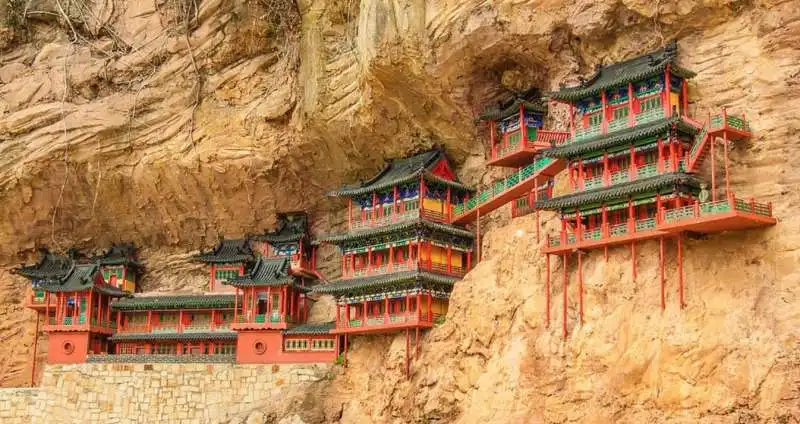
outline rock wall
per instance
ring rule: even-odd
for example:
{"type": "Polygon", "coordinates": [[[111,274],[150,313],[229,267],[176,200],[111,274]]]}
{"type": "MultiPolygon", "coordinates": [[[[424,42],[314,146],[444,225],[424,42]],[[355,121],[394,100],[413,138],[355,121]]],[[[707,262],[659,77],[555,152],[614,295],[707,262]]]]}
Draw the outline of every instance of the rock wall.
{"type": "MultiPolygon", "coordinates": [[[[487,183],[504,172],[483,168],[485,131],[471,122],[479,109],[517,89],[537,86],[548,90],[591,74],[594,66],[646,52],[677,37],[682,65],[699,73],[689,87],[690,110],[700,118],[725,106],[750,118],[756,135],[751,142],[735,144],[731,153],[731,187],[739,196],[771,201],[780,224],[772,229],[691,240],[686,245],[687,310],[675,308],[675,268],[669,268],[668,311],[659,311],[656,245],[647,242],[638,248],[639,277],[633,281],[627,249],[612,249],[608,263],[590,253],[584,262],[586,318],[583,325],[576,324],[574,262],[568,300],[568,339],[560,339],[560,285],[554,274],[551,328],[545,328],[543,264],[530,217],[510,221],[507,207],[485,218],[485,261],[456,287],[446,324],[425,335],[411,381],[402,377],[404,338],[355,338],[350,368],[315,401],[342,415],[318,419],[343,422],[623,422],[790,423],[800,421],[797,354],[800,325],[798,283],[798,176],[792,158],[798,157],[800,114],[791,102],[799,96],[800,10],[796,0],[580,0],[576,1],[366,0],[306,0],[298,2],[299,23],[288,32],[265,11],[283,4],[258,0],[200,0],[196,11],[186,1],[97,1],[91,14],[74,12],[75,32],[51,1],[37,1],[20,16],[19,1],[0,3],[0,67],[0,341],[0,385],[21,385],[28,381],[34,316],[21,307],[24,281],[7,273],[9,268],[32,257],[36,245],[94,247],[131,239],[145,248],[148,290],[202,290],[202,272],[185,261],[187,252],[213,244],[218,234],[236,235],[270,226],[276,210],[309,209],[316,233],[340,229],[342,205],[323,199],[327,189],[373,174],[385,160],[437,143],[449,148],[468,183],[487,183]]],[[[564,128],[564,109],[553,107],[549,125],[564,128]]],[[[674,266],[675,245],[669,241],[668,258],[674,266]]]]}
{"type": "Polygon", "coordinates": [[[154,422],[185,423],[236,423],[261,424],[270,421],[301,419],[324,419],[324,412],[307,398],[314,396],[320,384],[334,377],[334,371],[328,365],[256,365],[242,366],[227,364],[83,364],[73,365],[47,366],[40,387],[32,389],[0,389],[0,421],[7,424],[40,423],[131,423],[154,422]]]}

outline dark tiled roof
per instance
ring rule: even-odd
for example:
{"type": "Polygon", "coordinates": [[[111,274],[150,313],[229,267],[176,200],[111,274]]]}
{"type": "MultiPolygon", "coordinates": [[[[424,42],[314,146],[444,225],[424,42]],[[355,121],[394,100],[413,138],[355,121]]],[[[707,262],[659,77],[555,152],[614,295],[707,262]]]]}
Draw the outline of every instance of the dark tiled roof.
{"type": "Polygon", "coordinates": [[[306,213],[302,212],[278,213],[278,226],[276,230],[271,232],[266,231],[262,234],[252,236],[253,240],[271,242],[282,242],[299,241],[302,237],[308,233],[308,219],[306,213]]]}
{"type": "Polygon", "coordinates": [[[158,333],[121,333],[113,335],[110,340],[115,342],[134,341],[190,341],[213,340],[237,340],[237,332],[233,331],[218,331],[210,332],[158,333]]]}
{"type": "Polygon", "coordinates": [[[142,310],[183,309],[233,308],[235,304],[235,295],[230,294],[197,295],[189,294],[184,295],[142,296],[129,297],[120,299],[112,303],[112,309],[124,311],[142,310]]]}
{"type": "Polygon", "coordinates": [[[164,354],[139,355],[133,354],[102,354],[100,355],[91,355],[87,356],[87,362],[92,363],[234,363],[236,360],[236,354],[231,354],[203,355],[191,354],[184,355],[164,354]]]}
{"type": "Polygon", "coordinates": [[[219,242],[219,243],[212,252],[202,253],[192,258],[195,260],[208,263],[232,263],[247,262],[252,260],[254,256],[249,243],[248,239],[226,239],[219,242]]]}
{"type": "Polygon", "coordinates": [[[317,242],[338,243],[369,237],[377,236],[411,228],[423,228],[472,239],[475,235],[471,232],[453,225],[437,223],[423,219],[415,219],[386,225],[381,227],[367,228],[361,230],[324,236],[316,240],[317,242]]]}
{"type": "Polygon", "coordinates": [[[95,262],[91,264],[79,264],[72,267],[67,275],[59,279],[55,279],[43,281],[38,287],[43,290],[50,292],[81,292],[89,289],[93,289],[101,293],[111,296],[126,296],[125,292],[117,288],[103,284],[95,284],[99,267],[95,262]]]}
{"type": "Polygon", "coordinates": [[[575,101],[598,93],[602,90],[628,83],[638,81],[663,73],[668,65],[670,65],[671,74],[689,79],[695,75],[692,71],[680,67],[675,63],[677,55],[677,43],[673,41],[665,47],[644,55],[603,67],[589,80],[579,86],[559,89],[559,91],[550,93],[551,98],[560,100],[575,101]]]}
{"type": "Polygon", "coordinates": [[[498,121],[519,113],[520,105],[524,105],[525,110],[529,112],[534,112],[547,113],[547,104],[540,100],[541,92],[537,89],[532,89],[525,93],[517,95],[506,101],[493,106],[487,107],[479,117],[479,119],[487,121],[492,120],[498,121]]]}
{"type": "Polygon", "coordinates": [[[582,140],[562,144],[556,147],[542,151],[543,156],[558,158],[571,158],[587,153],[600,151],[648,137],[654,136],[668,132],[673,125],[682,133],[694,135],[699,131],[696,127],[687,123],[679,116],[673,116],[659,119],[632,127],[613,132],[609,134],[603,134],[582,140]]]}
{"type": "Polygon", "coordinates": [[[377,275],[361,278],[342,280],[329,284],[316,286],[313,290],[313,292],[325,294],[342,294],[357,291],[365,291],[380,290],[392,285],[403,283],[410,285],[429,283],[450,288],[460,279],[455,277],[451,277],[423,271],[407,271],[381,275],[377,275]]]}
{"type": "Polygon", "coordinates": [[[682,185],[698,188],[701,181],[693,175],[680,172],[659,175],[627,183],[580,192],[535,202],[535,208],[540,209],[557,210],[616,199],[638,194],[650,192],[671,186],[682,185]]]}
{"type": "Polygon", "coordinates": [[[329,334],[331,329],[335,328],[335,322],[325,322],[327,323],[310,324],[308,323],[296,326],[290,329],[284,330],[283,334],[288,335],[314,335],[329,334]]]}
{"type": "Polygon", "coordinates": [[[113,245],[110,249],[101,255],[93,257],[90,260],[101,265],[123,265],[137,267],[143,267],[137,260],[137,249],[134,243],[122,243],[113,245]]]}
{"type": "Polygon", "coordinates": [[[394,185],[411,181],[423,174],[427,181],[434,181],[449,186],[466,190],[471,190],[459,182],[447,180],[437,176],[428,171],[440,160],[446,158],[444,152],[438,149],[429,151],[405,158],[393,160],[379,173],[373,178],[355,185],[346,185],[337,190],[330,193],[331,196],[352,196],[371,192],[388,188],[394,185]]]}
{"type": "Polygon", "coordinates": [[[63,278],[71,269],[73,264],[73,260],[67,256],[62,256],[45,250],[36,264],[28,266],[24,265],[14,270],[14,273],[32,279],[40,280],[41,279],[51,279],[53,280],[63,278]]]}
{"type": "Polygon", "coordinates": [[[295,280],[290,274],[291,262],[289,258],[267,259],[263,257],[259,257],[252,269],[247,275],[236,277],[223,283],[236,287],[253,286],[276,286],[288,284],[292,284],[295,280]]]}

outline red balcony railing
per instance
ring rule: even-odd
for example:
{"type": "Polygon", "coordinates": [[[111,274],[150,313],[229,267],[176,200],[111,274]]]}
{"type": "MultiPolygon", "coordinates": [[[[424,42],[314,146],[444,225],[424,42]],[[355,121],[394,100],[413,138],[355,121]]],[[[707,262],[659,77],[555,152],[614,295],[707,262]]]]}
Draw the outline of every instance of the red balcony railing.
{"type": "Polygon", "coordinates": [[[492,148],[491,157],[492,160],[503,158],[524,150],[539,147],[548,147],[558,145],[567,140],[569,136],[568,132],[544,130],[538,129],[534,127],[527,127],[527,140],[522,140],[522,135],[519,129],[502,135],[500,142],[492,148]]]}
{"type": "Polygon", "coordinates": [[[376,275],[382,275],[405,271],[422,270],[457,277],[463,277],[466,273],[466,269],[461,266],[443,264],[425,260],[419,261],[415,259],[396,263],[376,265],[370,265],[357,269],[346,268],[342,279],[348,279],[361,278],[376,275]]]}

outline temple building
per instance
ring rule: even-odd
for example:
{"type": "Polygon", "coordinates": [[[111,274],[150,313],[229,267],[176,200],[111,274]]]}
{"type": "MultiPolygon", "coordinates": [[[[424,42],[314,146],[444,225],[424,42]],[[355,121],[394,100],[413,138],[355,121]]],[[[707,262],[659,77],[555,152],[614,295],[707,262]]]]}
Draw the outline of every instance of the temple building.
{"type": "Polygon", "coordinates": [[[98,263],[105,282],[128,293],[132,293],[137,291],[139,278],[143,271],[143,265],[137,260],[137,249],[133,243],[123,243],[113,245],[109,250],[100,255],[90,258],[89,262],[98,263]]]}
{"type": "Polygon", "coordinates": [[[209,252],[202,252],[193,258],[196,261],[205,263],[210,266],[210,274],[208,292],[220,293],[229,292],[233,292],[233,287],[223,284],[232,279],[244,275],[246,267],[255,259],[255,255],[251,247],[250,239],[245,238],[239,239],[224,239],[220,240],[215,248],[209,252]]]}
{"type": "Polygon", "coordinates": [[[73,263],[68,272],[63,277],[40,280],[36,288],[45,292],[45,301],[44,316],[47,317],[43,330],[47,333],[49,342],[48,355],[48,363],[75,363],[84,362],[88,355],[108,352],[109,348],[108,336],[112,334],[116,324],[112,316],[110,305],[112,300],[125,296],[127,292],[105,282],[98,263],[82,264],[73,263]],[[50,298],[54,300],[55,305],[51,308],[50,298]]]}
{"type": "Polygon", "coordinates": [[[513,167],[517,172],[493,185],[490,189],[482,191],[475,199],[457,207],[457,216],[459,220],[476,220],[480,228],[480,213],[487,213],[507,203],[512,201],[512,217],[517,217],[536,212],[537,224],[537,240],[539,236],[538,212],[534,207],[534,203],[538,200],[551,198],[554,184],[554,175],[561,170],[559,162],[540,157],[540,152],[561,144],[569,137],[569,133],[544,129],[545,117],[547,113],[547,104],[541,101],[541,92],[537,89],[531,89],[524,93],[515,95],[509,100],[484,110],[478,119],[488,123],[490,143],[488,166],[513,167]]]}
{"type": "Polygon", "coordinates": [[[413,329],[417,338],[420,329],[429,328],[446,313],[449,295],[453,285],[472,267],[473,233],[464,229],[447,223],[455,204],[470,196],[471,190],[458,181],[444,152],[440,150],[433,150],[402,159],[394,160],[372,179],[356,185],[344,186],[331,195],[348,198],[348,232],[321,237],[318,242],[337,245],[341,253],[341,278],[333,283],[317,286],[314,292],[336,296],[336,321],[331,333],[345,335],[345,350],[348,335],[405,331],[408,343],[413,329]]]}
{"type": "Polygon", "coordinates": [[[111,340],[114,344],[114,355],[188,355],[219,356],[231,360],[235,357],[237,333],[231,329],[234,318],[236,298],[231,294],[184,294],[178,295],[144,295],[120,299],[111,305],[116,317],[117,326],[111,340]]]}
{"type": "MultiPolygon", "coordinates": [[[[750,138],[749,125],[743,117],[728,116],[726,111],[702,125],[689,116],[687,82],[695,74],[677,65],[677,45],[673,42],[662,49],[639,57],[598,69],[595,76],[576,87],[564,88],[551,94],[550,98],[570,105],[570,139],[541,153],[544,157],[565,163],[570,193],[536,201],[535,208],[559,212],[561,219],[561,232],[549,237],[544,252],[547,256],[548,318],[549,323],[549,261],[551,253],[559,255],[564,263],[564,310],[566,314],[567,263],[571,254],[576,252],[581,323],[583,319],[583,297],[581,259],[585,251],[603,247],[607,258],[609,246],[630,246],[633,260],[633,276],[636,277],[636,241],[659,238],[661,245],[661,307],[665,308],[664,269],[664,238],[676,238],[678,247],[678,273],[680,305],[684,305],[682,261],[682,238],[685,233],[707,233],[775,225],[770,205],[739,199],[727,188],[722,200],[718,200],[716,183],[715,144],[722,138],[725,151],[725,174],[728,181],[727,151],[730,140],[750,138]],[[712,181],[710,187],[699,174],[705,155],[710,152],[712,181]]],[[[566,315],[562,332],[567,333],[566,315]]]]}

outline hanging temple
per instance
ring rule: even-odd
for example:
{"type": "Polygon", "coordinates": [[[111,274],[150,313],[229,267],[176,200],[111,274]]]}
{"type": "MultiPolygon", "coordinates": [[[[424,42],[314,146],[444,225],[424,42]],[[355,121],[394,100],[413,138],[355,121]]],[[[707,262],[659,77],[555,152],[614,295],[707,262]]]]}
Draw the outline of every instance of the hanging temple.
{"type": "Polygon", "coordinates": [[[204,294],[139,293],[138,283],[145,270],[132,243],[116,245],[99,256],[85,257],[72,250],[67,256],[44,251],[36,264],[16,268],[15,273],[32,281],[25,305],[38,312],[37,321],[49,338],[48,363],[115,362],[208,362],[273,363],[346,362],[350,338],[365,334],[406,333],[406,373],[412,356],[418,355],[420,332],[443,322],[453,286],[480,260],[481,216],[511,202],[512,217],[535,214],[538,242],[540,210],[553,211],[560,216],[560,232],[545,235],[542,252],[546,258],[545,323],[551,325],[551,257],[558,257],[562,264],[562,334],[567,337],[568,263],[577,261],[580,324],[583,320],[582,255],[601,248],[607,260],[609,247],[620,246],[631,249],[632,275],[636,279],[636,243],[645,240],[659,240],[660,308],[665,309],[665,239],[677,240],[678,303],[684,308],[683,238],[687,236],[776,225],[771,205],[738,197],[729,189],[729,145],[734,141],[751,139],[752,133],[745,115],[690,116],[687,82],[695,73],[676,64],[677,47],[674,41],[661,50],[598,69],[592,78],[547,94],[548,100],[569,106],[569,127],[565,132],[543,128],[548,104],[536,89],[489,108],[478,117],[489,125],[490,143],[487,165],[511,168],[513,173],[478,192],[460,183],[444,150],[436,149],[392,161],[372,179],[339,188],[329,195],[345,199],[347,206],[347,232],[311,238],[307,216],[301,212],[279,214],[276,230],[220,241],[215,248],[192,259],[209,267],[208,286],[204,294]],[[319,244],[335,245],[341,253],[341,278],[328,283],[317,269],[316,254],[319,244]],[[309,309],[321,295],[335,298],[335,320],[309,323],[309,309]],[[566,171],[569,193],[554,193],[554,177],[566,171]],[[710,167],[710,182],[700,176],[704,167],[710,167]],[[717,181],[717,168],[724,167],[724,182],[717,181]],[[723,164],[717,163],[717,149],[723,149],[723,164]]]}

